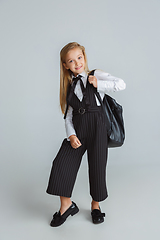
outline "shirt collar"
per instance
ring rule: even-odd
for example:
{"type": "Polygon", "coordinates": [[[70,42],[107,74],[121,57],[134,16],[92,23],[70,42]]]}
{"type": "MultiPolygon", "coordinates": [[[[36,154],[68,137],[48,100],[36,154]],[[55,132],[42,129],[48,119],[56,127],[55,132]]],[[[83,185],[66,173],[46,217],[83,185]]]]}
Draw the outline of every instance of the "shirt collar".
{"type": "MultiPolygon", "coordinates": [[[[84,70],[83,72],[77,75],[77,78],[80,74],[83,78],[87,77],[87,74],[84,70]]],[[[72,73],[72,78],[73,80],[74,76],[72,73]]]]}

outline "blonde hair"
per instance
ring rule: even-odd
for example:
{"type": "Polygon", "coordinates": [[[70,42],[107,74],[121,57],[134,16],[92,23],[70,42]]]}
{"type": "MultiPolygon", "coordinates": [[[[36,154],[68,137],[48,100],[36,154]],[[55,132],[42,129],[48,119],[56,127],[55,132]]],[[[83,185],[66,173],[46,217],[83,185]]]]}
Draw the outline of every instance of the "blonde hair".
{"type": "Polygon", "coordinates": [[[70,43],[69,43],[62,48],[60,52],[60,105],[62,113],[66,112],[65,111],[66,106],[66,102],[67,92],[68,88],[72,81],[72,71],[71,73],[70,69],[66,69],[63,64],[64,63],[65,63],[67,53],[72,49],[76,48],[80,48],[81,49],[84,56],[85,64],[85,70],[87,74],[89,71],[87,61],[87,57],[86,55],[85,48],[76,42],[72,42],[70,43]]]}

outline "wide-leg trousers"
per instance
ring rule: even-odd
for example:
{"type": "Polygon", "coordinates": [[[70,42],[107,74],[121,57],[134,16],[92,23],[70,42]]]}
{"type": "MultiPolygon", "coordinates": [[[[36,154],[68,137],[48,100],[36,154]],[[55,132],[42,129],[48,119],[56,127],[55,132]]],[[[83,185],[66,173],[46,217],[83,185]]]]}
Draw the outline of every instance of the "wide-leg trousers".
{"type": "Polygon", "coordinates": [[[46,192],[49,194],[68,197],[71,197],[76,178],[82,159],[82,157],[86,150],[87,150],[89,176],[90,192],[92,199],[99,202],[105,200],[108,196],[106,184],[106,169],[108,150],[108,140],[106,128],[105,124],[101,120],[101,116],[97,116],[98,113],[93,114],[87,114],[83,119],[83,124],[78,124],[77,131],[78,137],[82,144],[79,148],[75,149],[71,147],[70,141],[64,139],[57,155],[53,162],[48,185],[46,192]]]}

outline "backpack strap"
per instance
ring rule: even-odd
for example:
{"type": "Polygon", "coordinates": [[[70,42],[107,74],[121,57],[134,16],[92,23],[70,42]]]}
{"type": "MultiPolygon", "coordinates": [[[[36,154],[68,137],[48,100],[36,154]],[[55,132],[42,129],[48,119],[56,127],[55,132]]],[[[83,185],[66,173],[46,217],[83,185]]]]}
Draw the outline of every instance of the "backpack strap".
{"type": "MultiPolygon", "coordinates": [[[[68,108],[69,106],[67,101],[66,108],[64,115],[64,119],[66,119],[66,117],[68,110],[68,108]]],[[[67,92],[67,96],[66,99],[67,99],[70,91],[71,85],[69,85],[68,88],[67,92]]]]}
{"type": "Polygon", "coordinates": [[[68,108],[69,106],[67,102],[66,109],[64,115],[64,119],[66,119],[66,117],[68,110],[68,108]]]}
{"type": "Polygon", "coordinates": [[[88,75],[94,75],[94,73],[96,69],[95,69],[91,71],[90,71],[88,75]]]}
{"type": "MultiPolygon", "coordinates": [[[[102,106],[103,106],[103,102],[100,96],[99,91],[98,93],[96,88],[94,88],[94,91],[98,99],[102,106]]],[[[93,75],[94,77],[94,73],[96,69],[92,70],[89,74],[89,75],[93,75]]]]}

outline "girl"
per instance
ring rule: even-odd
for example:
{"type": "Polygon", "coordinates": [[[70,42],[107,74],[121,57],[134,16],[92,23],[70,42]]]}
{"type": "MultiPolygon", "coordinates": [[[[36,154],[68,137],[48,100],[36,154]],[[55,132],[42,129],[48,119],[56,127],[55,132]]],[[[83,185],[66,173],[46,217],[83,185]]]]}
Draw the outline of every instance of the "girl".
{"type": "Polygon", "coordinates": [[[107,139],[107,132],[105,122],[105,117],[100,103],[94,93],[95,89],[99,92],[103,101],[104,94],[110,91],[117,91],[125,89],[126,85],[122,79],[113,77],[109,74],[99,70],[95,70],[94,76],[89,75],[89,71],[86,57],[85,48],[76,42],[71,42],[62,48],[60,55],[60,102],[62,113],[65,113],[65,124],[67,136],[64,140],[58,153],[53,162],[48,185],[46,193],[60,196],[61,205],[59,211],[54,214],[50,226],[56,227],[64,223],[68,216],[76,214],[79,210],[76,204],[70,199],[71,197],[78,170],[84,153],[87,149],[89,174],[90,194],[92,198],[91,209],[92,222],[96,224],[104,221],[105,213],[102,213],[98,202],[105,200],[108,197],[106,185],[106,169],[108,148],[107,139]]]}

